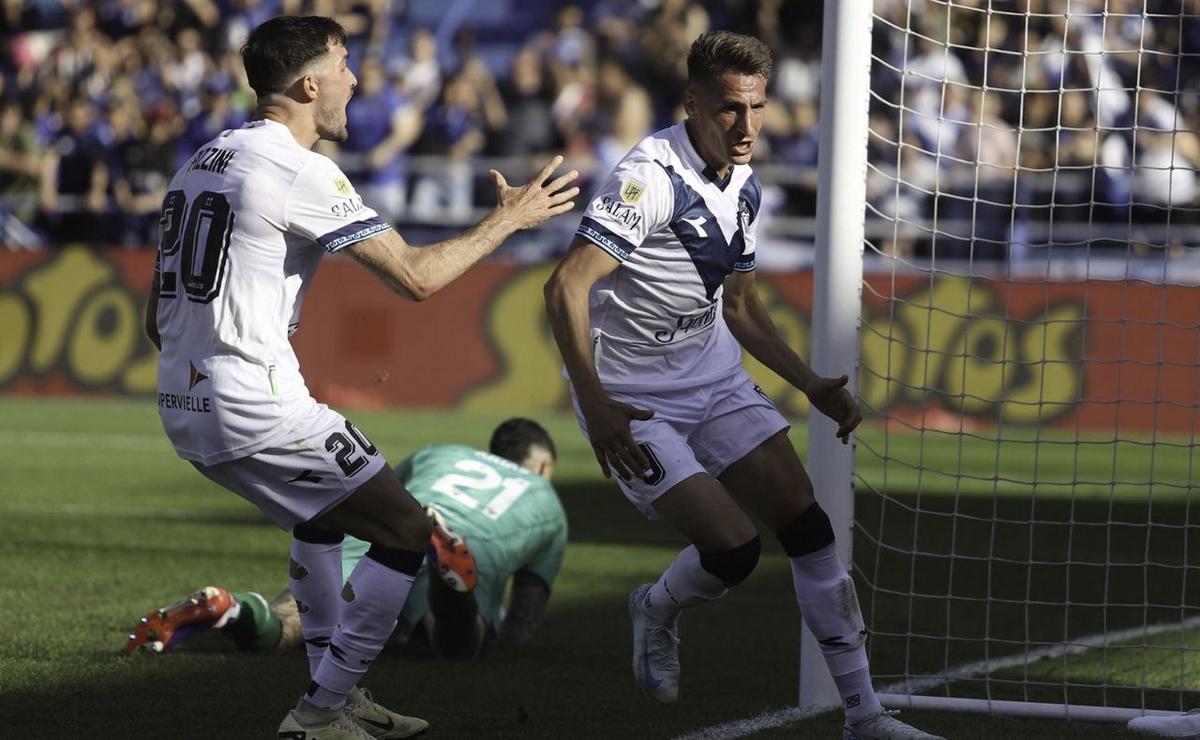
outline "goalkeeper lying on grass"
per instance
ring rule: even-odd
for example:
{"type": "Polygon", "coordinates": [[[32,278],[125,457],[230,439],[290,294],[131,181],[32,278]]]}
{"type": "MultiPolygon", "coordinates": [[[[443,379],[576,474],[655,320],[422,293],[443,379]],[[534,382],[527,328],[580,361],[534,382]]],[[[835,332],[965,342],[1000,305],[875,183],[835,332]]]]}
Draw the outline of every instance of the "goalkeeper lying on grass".
{"type": "MultiPolygon", "coordinates": [[[[551,585],[559,570],[567,539],[567,519],[550,480],[556,456],[554,443],[542,427],[529,419],[511,419],[496,427],[487,452],[460,445],[440,445],[421,449],[398,465],[395,473],[406,488],[424,505],[434,527],[427,558],[399,617],[393,637],[417,652],[429,651],[443,657],[475,658],[487,644],[497,647],[519,646],[531,639],[544,616],[551,585]],[[512,591],[507,610],[503,608],[504,591],[511,579],[512,591]]],[[[208,586],[177,602],[147,614],[129,637],[124,652],[161,652],[198,633],[217,628],[245,650],[284,651],[302,644],[299,613],[307,608],[285,590],[268,603],[261,594],[208,586]]],[[[347,536],[342,545],[343,574],[349,574],[368,549],[366,542],[347,536]]],[[[304,645],[310,653],[322,653],[327,646],[319,640],[304,645]]]]}

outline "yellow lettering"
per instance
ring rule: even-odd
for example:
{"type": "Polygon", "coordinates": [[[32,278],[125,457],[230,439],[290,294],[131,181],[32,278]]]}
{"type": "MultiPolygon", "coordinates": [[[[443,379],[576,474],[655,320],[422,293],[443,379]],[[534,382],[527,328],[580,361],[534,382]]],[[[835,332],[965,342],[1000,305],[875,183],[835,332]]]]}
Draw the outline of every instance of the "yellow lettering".
{"type": "Polygon", "coordinates": [[[146,339],[143,343],[151,348],[149,353],[133,361],[122,373],[121,381],[122,391],[128,394],[152,394],[157,389],[157,371],[158,353],[146,339]]]}
{"type": "Polygon", "coordinates": [[[32,322],[28,305],[16,294],[0,294],[0,386],[5,385],[19,370],[25,357],[29,342],[32,322]]]}
{"type": "Polygon", "coordinates": [[[35,373],[44,373],[52,367],[61,355],[66,343],[68,330],[81,302],[88,293],[113,279],[115,271],[112,265],[95,256],[85,247],[72,247],[62,251],[57,258],[36,269],[24,282],[24,291],[31,301],[38,320],[38,330],[34,337],[29,357],[29,369],[35,373]]]}
{"type": "Polygon", "coordinates": [[[947,360],[963,353],[961,327],[969,316],[993,312],[994,299],[990,291],[963,278],[943,277],[936,280],[930,288],[907,296],[895,298],[889,309],[870,320],[870,327],[864,330],[864,336],[869,337],[868,356],[874,364],[859,372],[872,398],[871,408],[883,410],[886,406],[874,403],[890,403],[901,400],[920,404],[925,402],[924,394],[932,390],[946,390],[947,360]],[[894,346],[906,342],[906,347],[894,346]]]}
{"type": "Polygon", "coordinates": [[[1080,339],[1084,316],[1082,307],[1074,304],[1063,304],[1050,309],[1036,322],[1026,328],[1021,338],[1021,357],[1027,376],[1024,382],[1010,392],[1002,408],[1003,419],[1008,422],[1038,424],[1049,422],[1071,411],[1079,399],[1081,384],[1082,345],[1080,339]]]}
{"type": "Polygon", "coordinates": [[[864,415],[883,412],[904,393],[905,387],[901,381],[911,374],[911,365],[915,356],[911,331],[906,323],[889,321],[888,314],[865,319],[860,330],[860,366],[858,376],[860,398],[864,406],[863,411],[864,415]]]}
{"type": "Polygon", "coordinates": [[[83,306],[68,344],[67,360],[70,373],[85,385],[100,385],[110,383],[124,366],[137,343],[140,326],[134,301],[123,287],[109,286],[94,294],[83,306]]]}
{"type": "Polygon", "coordinates": [[[1019,367],[1016,353],[1017,341],[1014,334],[1020,326],[1000,318],[978,318],[963,324],[960,337],[952,343],[951,352],[945,359],[945,374],[942,386],[947,396],[945,402],[949,409],[967,415],[988,415],[1011,385],[1019,367]]]}

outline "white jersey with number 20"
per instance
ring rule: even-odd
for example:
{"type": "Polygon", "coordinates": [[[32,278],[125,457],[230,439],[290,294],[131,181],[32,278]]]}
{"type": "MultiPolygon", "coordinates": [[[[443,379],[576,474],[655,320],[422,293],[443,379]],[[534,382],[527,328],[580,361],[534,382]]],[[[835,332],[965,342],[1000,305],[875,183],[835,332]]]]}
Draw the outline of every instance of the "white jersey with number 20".
{"type": "Polygon", "coordinates": [[[162,207],[161,238],[156,266],[160,288],[157,323],[163,346],[158,368],[158,405],[165,431],[181,457],[208,465],[244,457],[262,449],[307,437],[305,424],[319,411],[306,386],[288,336],[297,328],[304,295],[321,257],[391,228],[357,194],[347,178],[329,158],[301,147],[284,124],[262,119],[224,132],[198,150],[173,177],[162,207]]]}

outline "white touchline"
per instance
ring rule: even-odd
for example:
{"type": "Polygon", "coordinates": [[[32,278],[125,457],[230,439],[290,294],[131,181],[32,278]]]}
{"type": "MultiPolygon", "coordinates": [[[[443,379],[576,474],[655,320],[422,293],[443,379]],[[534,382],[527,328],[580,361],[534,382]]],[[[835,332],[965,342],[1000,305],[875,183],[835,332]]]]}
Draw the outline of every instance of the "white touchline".
{"type": "MultiPolygon", "coordinates": [[[[962,664],[937,675],[920,677],[894,683],[876,689],[878,694],[919,694],[941,686],[947,683],[1026,664],[1033,661],[1080,653],[1110,644],[1123,642],[1141,636],[1149,637],[1173,631],[1200,628],[1200,617],[1192,617],[1180,622],[1156,624],[1082,636],[1063,644],[1047,646],[1005,657],[962,664]]],[[[817,716],[833,709],[822,711],[802,711],[797,707],[758,714],[751,718],[726,722],[677,736],[674,740],[731,740],[817,716]]]]}
{"type": "Polygon", "coordinates": [[[48,447],[83,447],[126,450],[141,450],[169,448],[169,444],[164,434],[116,434],[103,431],[89,432],[63,432],[27,430],[0,429],[0,443],[7,445],[24,445],[48,447]]]}
{"type": "Polygon", "coordinates": [[[770,712],[766,712],[747,719],[730,721],[678,736],[673,740],[723,740],[742,737],[817,716],[830,710],[818,711],[801,711],[798,707],[770,712]]]}

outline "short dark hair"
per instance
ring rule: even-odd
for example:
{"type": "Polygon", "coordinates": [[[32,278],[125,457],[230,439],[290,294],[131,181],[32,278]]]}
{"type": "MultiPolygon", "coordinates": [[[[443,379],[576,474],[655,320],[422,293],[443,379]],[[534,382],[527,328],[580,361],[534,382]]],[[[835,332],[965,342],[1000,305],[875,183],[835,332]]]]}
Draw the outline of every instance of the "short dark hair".
{"type": "Polygon", "coordinates": [[[340,24],[331,18],[319,16],[281,16],[266,21],[252,31],[241,51],[249,85],[260,98],[282,92],[293,83],[305,66],[328,52],[330,42],[344,46],[346,42],[346,32],[340,24]]]}
{"type": "Polygon", "coordinates": [[[516,417],[508,419],[496,427],[489,443],[489,452],[519,464],[525,460],[533,446],[543,447],[551,454],[552,458],[557,459],[556,448],[547,431],[535,421],[525,418],[516,417]]]}
{"type": "Polygon", "coordinates": [[[703,34],[692,43],[687,58],[688,77],[690,82],[715,80],[729,72],[759,76],[769,78],[773,65],[772,53],[765,43],[755,37],[726,31],[716,31],[703,34]]]}

